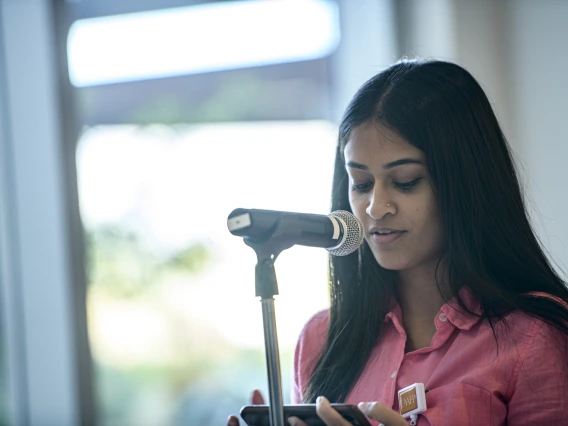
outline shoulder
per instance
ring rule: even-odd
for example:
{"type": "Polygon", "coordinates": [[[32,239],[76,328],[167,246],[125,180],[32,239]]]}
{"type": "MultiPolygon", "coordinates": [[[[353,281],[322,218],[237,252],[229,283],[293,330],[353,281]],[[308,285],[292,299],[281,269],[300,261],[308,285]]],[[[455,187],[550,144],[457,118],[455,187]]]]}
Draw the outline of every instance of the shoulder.
{"type": "Polygon", "coordinates": [[[302,330],[299,337],[297,350],[309,351],[323,347],[327,334],[329,323],[329,310],[327,309],[317,313],[310,318],[305,325],[302,330]]]}
{"type": "Polygon", "coordinates": [[[495,326],[499,337],[503,337],[507,336],[514,341],[515,345],[521,350],[521,356],[526,352],[530,350],[537,351],[543,351],[551,345],[565,344],[568,343],[568,336],[553,325],[540,318],[521,311],[514,311],[503,318],[502,323],[495,326]]]}
{"type": "Polygon", "coordinates": [[[329,323],[329,309],[326,309],[315,314],[308,320],[302,331],[302,334],[306,333],[315,332],[319,332],[323,330],[327,331],[329,323]]]}
{"type": "Polygon", "coordinates": [[[309,319],[301,331],[295,351],[294,355],[293,372],[293,383],[291,395],[291,399],[292,403],[300,403],[303,399],[304,393],[310,378],[318,359],[322,352],[326,340],[329,321],[329,310],[325,310],[317,313],[309,319]]]}
{"type": "Polygon", "coordinates": [[[524,337],[526,342],[526,352],[530,351],[540,353],[547,351],[553,348],[565,349],[568,344],[568,335],[564,332],[560,330],[555,326],[542,319],[523,313],[519,313],[514,316],[517,323],[516,327],[517,333],[524,337]]]}
{"type": "MultiPolygon", "coordinates": [[[[531,314],[526,311],[519,309],[515,309],[501,317],[495,318],[491,321],[481,321],[482,326],[491,330],[495,337],[510,341],[518,348],[524,345],[527,349],[532,346],[536,350],[540,349],[534,344],[552,340],[556,343],[568,341],[568,335],[564,332],[560,331],[559,328],[536,314],[531,314]]],[[[564,299],[548,293],[540,292],[529,292],[519,295],[524,299],[535,303],[534,311],[548,312],[546,314],[554,318],[554,313],[558,313],[562,318],[568,311],[568,304],[564,299]]],[[[557,317],[560,322],[561,317],[557,317]]]]}
{"type": "Polygon", "coordinates": [[[326,341],[329,321],[329,310],[325,310],[317,313],[308,321],[302,330],[299,337],[295,352],[295,360],[296,364],[306,364],[311,367],[320,356],[326,341]]]}
{"type": "Polygon", "coordinates": [[[568,335],[554,326],[541,319],[522,312],[515,312],[508,315],[502,328],[503,333],[499,333],[501,347],[511,345],[514,349],[515,359],[513,359],[514,364],[510,392],[518,392],[523,386],[519,387],[519,382],[536,383],[544,384],[543,380],[548,383],[549,380],[563,378],[564,386],[568,386],[568,335]]]}
{"type": "MultiPolygon", "coordinates": [[[[532,346],[534,350],[541,350],[549,345],[544,345],[547,342],[557,345],[561,343],[565,345],[568,341],[568,335],[557,327],[536,315],[532,315],[520,310],[516,310],[505,317],[504,321],[506,332],[511,332],[516,338],[521,340],[527,345],[527,349],[532,346]]],[[[545,300],[552,303],[552,307],[558,307],[562,310],[568,311],[568,304],[565,300],[550,294],[539,292],[530,292],[525,295],[531,298],[545,300]]]]}
{"type": "Polygon", "coordinates": [[[518,350],[518,357],[513,370],[507,393],[510,397],[508,408],[508,420],[510,425],[523,424],[564,424],[568,411],[568,395],[565,391],[568,387],[568,336],[562,331],[540,319],[529,316],[523,313],[516,313],[511,315],[511,323],[516,322],[513,333],[520,343],[518,350]]]}

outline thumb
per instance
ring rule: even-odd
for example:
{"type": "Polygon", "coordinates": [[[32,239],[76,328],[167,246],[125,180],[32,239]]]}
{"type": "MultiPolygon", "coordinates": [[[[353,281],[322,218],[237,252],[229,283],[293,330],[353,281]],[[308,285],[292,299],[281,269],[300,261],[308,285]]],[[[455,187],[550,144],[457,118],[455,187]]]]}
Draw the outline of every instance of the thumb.
{"type": "Polygon", "coordinates": [[[364,413],[370,418],[378,421],[386,426],[408,426],[408,422],[397,412],[393,410],[389,407],[379,402],[363,402],[358,405],[360,410],[364,413]]]}
{"type": "Polygon", "coordinates": [[[251,396],[252,405],[264,405],[265,403],[264,397],[262,395],[259,390],[254,390],[251,396]]]}
{"type": "Polygon", "coordinates": [[[239,421],[236,416],[232,415],[228,418],[227,422],[227,426],[239,426],[239,421]]]}

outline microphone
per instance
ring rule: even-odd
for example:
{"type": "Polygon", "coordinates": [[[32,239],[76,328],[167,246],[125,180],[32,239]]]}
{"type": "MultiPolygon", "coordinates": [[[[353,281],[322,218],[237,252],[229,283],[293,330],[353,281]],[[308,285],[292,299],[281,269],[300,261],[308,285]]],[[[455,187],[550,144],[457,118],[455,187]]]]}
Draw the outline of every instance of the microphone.
{"type": "Polygon", "coordinates": [[[351,213],[343,210],[334,211],[328,216],[315,214],[286,212],[267,210],[238,208],[231,212],[227,220],[228,229],[234,235],[243,237],[254,243],[263,243],[273,238],[278,238],[283,244],[287,243],[291,246],[296,244],[306,246],[326,248],[332,255],[341,256],[347,255],[355,251],[361,244],[364,236],[362,223],[351,213]]]}

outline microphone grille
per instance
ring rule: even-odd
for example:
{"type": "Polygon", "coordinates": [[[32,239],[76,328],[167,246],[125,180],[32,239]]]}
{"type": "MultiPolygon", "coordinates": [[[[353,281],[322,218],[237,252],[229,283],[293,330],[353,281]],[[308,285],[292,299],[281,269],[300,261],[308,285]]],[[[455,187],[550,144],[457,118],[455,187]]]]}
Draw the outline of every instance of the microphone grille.
{"type": "Polygon", "coordinates": [[[344,229],[345,237],[344,242],[338,247],[328,250],[332,255],[339,256],[344,256],[353,253],[361,244],[364,236],[362,223],[350,212],[342,210],[331,212],[330,216],[334,217],[346,225],[346,229],[344,229]]]}

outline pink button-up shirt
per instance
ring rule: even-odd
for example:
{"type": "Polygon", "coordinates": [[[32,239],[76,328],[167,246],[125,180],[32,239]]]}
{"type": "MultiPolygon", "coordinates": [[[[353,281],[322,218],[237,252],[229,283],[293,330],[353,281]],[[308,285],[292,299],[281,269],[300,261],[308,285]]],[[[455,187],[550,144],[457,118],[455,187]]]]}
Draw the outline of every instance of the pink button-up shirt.
{"type": "MultiPolygon", "coordinates": [[[[399,411],[398,390],[415,383],[422,383],[430,390],[426,395],[427,411],[418,416],[418,425],[477,425],[568,425],[568,361],[566,355],[566,336],[539,320],[518,312],[506,316],[508,328],[498,322],[495,327],[498,338],[498,346],[488,322],[473,316],[461,313],[452,301],[443,305],[435,319],[436,331],[428,347],[405,354],[406,334],[402,324],[402,312],[398,305],[386,315],[382,340],[373,350],[364,370],[345,402],[353,404],[364,401],[379,401],[399,411]]],[[[306,325],[301,333],[295,354],[291,403],[300,403],[308,381],[325,341],[328,325],[328,310],[315,315],[306,325]]],[[[479,313],[479,304],[466,288],[460,293],[467,306],[479,313]]]]}

